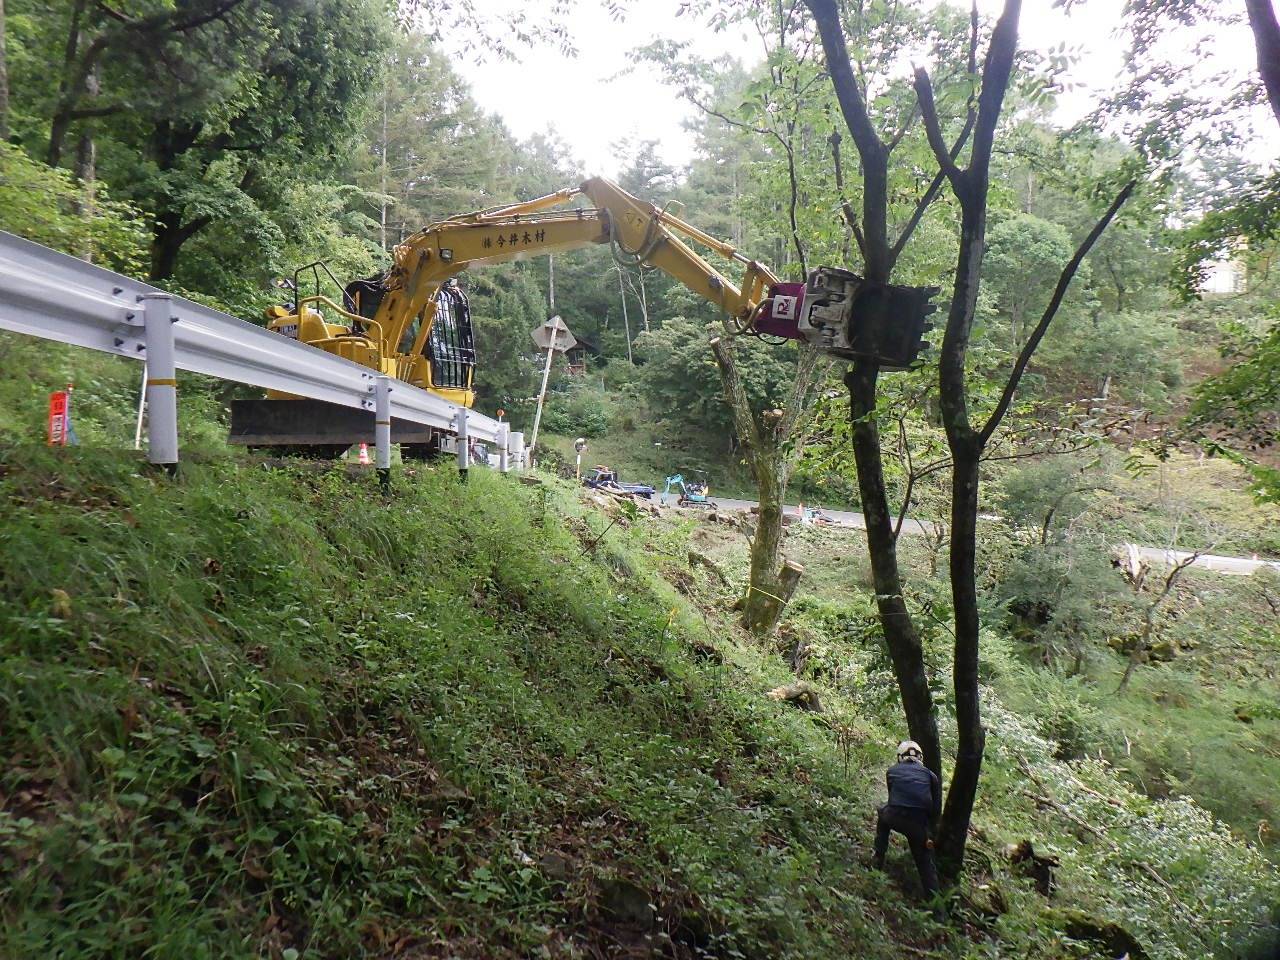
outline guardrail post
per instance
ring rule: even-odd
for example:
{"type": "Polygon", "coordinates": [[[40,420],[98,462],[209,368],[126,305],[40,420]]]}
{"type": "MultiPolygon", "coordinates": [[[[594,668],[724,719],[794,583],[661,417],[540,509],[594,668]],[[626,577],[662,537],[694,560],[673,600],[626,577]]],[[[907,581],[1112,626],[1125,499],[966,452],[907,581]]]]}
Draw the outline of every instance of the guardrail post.
{"type": "Polygon", "coordinates": [[[510,454],[509,450],[510,436],[510,432],[509,425],[503,423],[499,425],[497,442],[498,446],[499,466],[500,472],[505,473],[509,472],[510,468],[510,454]]]}
{"type": "Polygon", "coordinates": [[[470,457],[467,416],[468,412],[467,408],[459,406],[457,410],[455,421],[458,469],[461,480],[465,482],[467,478],[470,461],[470,457]]]}
{"type": "Polygon", "coordinates": [[[390,376],[379,374],[375,382],[375,468],[381,485],[385,488],[390,482],[391,452],[391,380],[390,376]]]}
{"type": "Polygon", "coordinates": [[[515,470],[522,473],[526,468],[525,458],[524,435],[522,431],[515,431],[510,434],[511,450],[511,454],[514,459],[515,470]]]}
{"type": "Polygon", "coordinates": [[[173,324],[178,320],[173,315],[171,298],[168,293],[143,294],[144,330],[147,375],[146,384],[148,419],[148,459],[150,463],[163,466],[172,471],[178,462],[178,438],[175,355],[173,324]]]}

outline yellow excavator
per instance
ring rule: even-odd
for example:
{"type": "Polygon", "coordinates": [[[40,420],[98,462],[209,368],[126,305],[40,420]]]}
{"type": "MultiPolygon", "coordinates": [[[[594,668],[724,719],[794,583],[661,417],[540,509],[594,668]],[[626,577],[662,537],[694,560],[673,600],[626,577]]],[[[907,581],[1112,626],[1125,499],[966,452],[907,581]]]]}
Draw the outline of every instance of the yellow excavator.
{"type": "MultiPolygon", "coordinates": [[[[465,269],[609,243],[620,262],[656,267],[722,309],[739,331],[803,340],[843,357],[872,351],[886,363],[905,365],[915,359],[920,333],[892,336],[915,348],[904,363],[875,330],[895,326],[892,315],[916,304],[901,301],[902,288],[869,284],[848,271],[819,267],[803,283],[785,284],[770,269],[676,216],[671,209],[640,200],[606,179],[594,178],[540,198],[463,215],[429,225],[394,248],[392,266],[386,273],[341,287],[321,262],[300,269],[291,281],[296,302],[267,310],[268,329],[429,390],[468,408],[474,401],[475,350],[467,300],[455,279],[465,269]],[[736,285],[693,248],[695,243],[742,267],[741,281],[736,285]],[[321,272],[342,290],[340,304],[321,292],[321,272]],[[300,286],[306,270],[311,272],[315,291],[305,296],[300,286]],[[566,207],[582,195],[592,207],[566,207]],[[855,312],[868,322],[852,323],[855,312]]],[[[265,399],[233,401],[231,442],[334,457],[353,443],[373,441],[372,413],[272,392],[265,399]]],[[[393,421],[392,438],[409,456],[431,453],[437,440],[429,428],[393,421]]]]}
{"type": "MultiPolygon", "coordinates": [[[[394,248],[392,268],[379,276],[346,284],[339,303],[320,291],[323,264],[311,264],[294,274],[295,303],[267,310],[268,329],[437,393],[455,403],[471,407],[474,401],[475,350],[467,300],[455,278],[468,268],[612,243],[619,258],[659,268],[726,311],[745,329],[778,279],[769,269],[662,208],[636,198],[608,180],[597,178],[537,199],[467,214],[431,224],[394,248]],[[690,245],[697,243],[744,267],[741,284],[732,283],[690,245]],[[581,194],[594,205],[588,208],[564,208],[581,194]],[[305,296],[300,288],[309,270],[316,290],[305,296]]],[[[266,399],[233,402],[231,443],[287,448],[322,456],[335,455],[352,443],[372,440],[372,418],[365,412],[272,392],[266,399]]],[[[393,441],[408,445],[411,452],[434,441],[428,429],[394,423],[393,441]]]]}

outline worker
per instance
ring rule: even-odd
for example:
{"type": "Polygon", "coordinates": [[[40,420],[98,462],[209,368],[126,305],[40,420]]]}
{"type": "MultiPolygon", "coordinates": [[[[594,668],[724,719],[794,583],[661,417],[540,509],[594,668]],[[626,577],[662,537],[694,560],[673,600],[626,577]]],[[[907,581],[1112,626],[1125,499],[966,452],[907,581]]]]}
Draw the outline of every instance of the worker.
{"type": "Polygon", "coordinates": [[[926,896],[933,896],[939,888],[931,835],[931,825],[936,822],[941,810],[941,790],[938,775],[924,766],[922,749],[915,741],[907,740],[898,745],[897,762],[887,770],[888,802],[878,810],[873,866],[882,870],[891,831],[896,831],[906,836],[926,896]]]}

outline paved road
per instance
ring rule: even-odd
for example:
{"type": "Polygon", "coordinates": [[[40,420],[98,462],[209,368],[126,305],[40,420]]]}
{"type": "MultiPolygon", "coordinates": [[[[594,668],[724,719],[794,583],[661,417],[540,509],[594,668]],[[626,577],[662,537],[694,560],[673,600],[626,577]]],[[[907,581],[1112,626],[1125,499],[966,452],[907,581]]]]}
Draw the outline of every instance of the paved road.
{"type": "MultiPolygon", "coordinates": [[[[1251,575],[1263,568],[1270,568],[1280,572],[1280,561],[1206,554],[1196,557],[1190,567],[1234,575],[1251,575]]],[[[1185,560],[1192,555],[1190,552],[1143,546],[1136,546],[1139,555],[1152,565],[1172,566],[1185,560]]]]}
{"type": "MultiPolygon", "coordinates": [[[[1280,561],[1206,554],[1200,556],[1191,564],[1192,568],[1233,575],[1250,575],[1267,566],[1280,572],[1280,561]]],[[[1142,559],[1154,566],[1171,566],[1184,560],[1192,554],[1188,552],[1156,547],[1135,545],[1134,548],[1142,559]]],[[[865,530],[865,519],[860,512],[825,509],[820,511],[838,526],[865,530]]],[[[754,501],[712,497],[718,508],[748,513],[756,505],[754,501]]],[[[903,535],[924,535],[934,532],[933,523],[908,518],[903,522],[903,535]]],[[[665,505],[675,505],[675,498],[658,495],[665,505]]],[[[787,505],[787,512],[798,514],[798,505],[787,505]]],[[[1122,544],[1120,549],[1128,549],[1129,544],[1122,544]]]]}

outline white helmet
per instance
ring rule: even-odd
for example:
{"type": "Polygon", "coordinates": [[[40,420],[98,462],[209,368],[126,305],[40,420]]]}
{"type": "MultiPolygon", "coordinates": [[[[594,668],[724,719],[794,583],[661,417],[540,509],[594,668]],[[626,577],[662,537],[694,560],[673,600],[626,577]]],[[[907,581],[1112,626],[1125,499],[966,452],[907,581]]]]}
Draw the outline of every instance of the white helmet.
{"type": "Polygon", "coordinates": [[[923,762],[923,753],[919,745],[915,741],[909,740],[904,740],[899,745],[897,751],[897,758],[899,762],[908,761],[923,762]]]}

